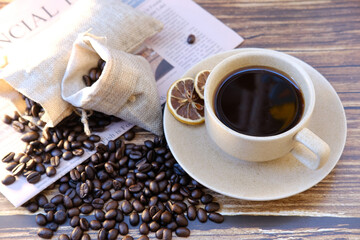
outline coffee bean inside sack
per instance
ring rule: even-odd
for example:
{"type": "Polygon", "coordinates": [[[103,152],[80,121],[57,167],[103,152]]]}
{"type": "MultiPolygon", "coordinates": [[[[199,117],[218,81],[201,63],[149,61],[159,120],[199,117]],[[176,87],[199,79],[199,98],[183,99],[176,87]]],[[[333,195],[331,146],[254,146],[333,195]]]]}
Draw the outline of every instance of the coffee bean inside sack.
{"type": "MultiPolygon", "coordinates": [[[[186,237],[190,235],[189,222],[197,219],[205,224],[208,220],[218,223],[224,222],[224,217],[217,212],[220,207],[208,190],[188,175],[176,161],[169,149],[165,137],[154,137],[139,143],[135,136],[136,128],[127,132],[117,139],[111,140],[105,144],[99,143],[100,137],[94,133],[104,130],[109,124],[119,119],[95,111],[89,118],[89,126],[93,135],[89,136],[85,135],[82,123],[79,116],[74,113],[54,128],[43,129],[44,123],[37,121],[43,113],[42,107],[24,96],[27,105],[27,110],[24,117],[18,114],[8,115],[3,118],[5,123],[10,124],[17,122],[15,130],[24,129],[22,139],[27,145],[23,153],[10,153],[3,157],[2,161],[8,165],[9,174],[2,179],[3,185],[11,185],[17,178],[24,177],[30,183],[36,183],[47,177],[51,178],[62,161],[70,161],[75,156],[81,156],[86,149],[96,149],[95,153],[53,184],[46,190],[35,197],[24,205],[30,212],[37,212],[35,222],[40,226],[37,233],[40,238],[49,239],[56,235],[56,231],[63,225],[70,225],[74,230],[59,235],[58,239],[88,239],[93,236],[98,239],[133,239],[132,234],[144,239],[154,236],[159,239],[172,239],[173,236],[186,237]]],[[[91,84],[102,69],[105,62],[99,61],[98,67],[92,68],[86,76],[90,77],[91,84]]]]}

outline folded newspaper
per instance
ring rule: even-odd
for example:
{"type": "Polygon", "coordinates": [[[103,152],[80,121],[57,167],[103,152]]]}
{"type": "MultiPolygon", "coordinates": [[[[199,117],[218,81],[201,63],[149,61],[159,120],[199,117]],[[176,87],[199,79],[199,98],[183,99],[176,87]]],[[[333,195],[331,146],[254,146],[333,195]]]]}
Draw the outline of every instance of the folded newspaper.
{"type": "MultiPolygon", "coordinates": [[[[137,48],[135,53],[146,58],[150,65],[156,80],[157,90],[162,104],[166,101],[166,92],[172,82],[181,77],[184,72],[196,63],[209,56],[220,52],[232,49],[240,45],[243,40],[239,35],[222,23],[191,0],[172,1],[162,0],[123,0],[123,2],[157,19],[165,24],[161,32],[147,39],[144,44],[137,48]],[[196,40],[193,44],[188,44],[187,39],[189,35],[194,35],[196,40]]],[[[0,54],[16,48],[17,44],[22,44],[46,29],[52,27],[74,4],[77,0],[17,0],[0,11],[0,54]]],[[[87,150],[81,157],[77,157],[70,161],[62,161],[57,168],[56,175],[51,178],[44,178],[35,184],[30,184],[22,176],[14,183],[8,186],[0,185],[0,192],[16,207],[21,205],[71,170],[90,156],[94,151],[87,150]]],[[[14,131],[12,127],[0,121],[0,135],[8,137],[0,139],[0,159],[11,151],[16,152],[22,152],[25,146],[21,139],[22,134],[14,131]]],[[[124,121],[113,123],[107,127],[105,131],[98,133],[104,143],[117,138],[134,125],[124,121]]],[[[0,116],[11,113],[15,110],[9,100],[11,96],[0,98],[0,116]]],[[[0,162],[0,177],[10,174],[5,168],[5,163],[0,162]]]]}

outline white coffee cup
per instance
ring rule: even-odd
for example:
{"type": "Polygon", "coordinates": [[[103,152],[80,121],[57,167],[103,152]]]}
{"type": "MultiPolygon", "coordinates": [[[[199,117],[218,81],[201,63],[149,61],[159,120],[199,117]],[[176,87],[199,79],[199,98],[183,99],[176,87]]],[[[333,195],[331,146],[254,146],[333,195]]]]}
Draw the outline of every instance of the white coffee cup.
{"type": "Polygon", "coordinates": [[[312,82],[305,70],[286,54],[271,50],[261,49],[261,51],[252,51],[240,53],[227,58],[216,65],[210,74],[206,82],[204,98],[205,106],[205,121],[207,132],[215,144],[226,153],[238,159],[248,161],[259,162],[273,160],[291,153],[293,156],[307,167],[314,170],[319,168],[327,161],[330,151],[328,144],[306,127],[312,116],[315,104],[316,98],[314,87],[312,82]],[[215,108],[215,94],[221,83],[231,74],[238,70],[251,67],[262,67],[274,69],[276,71],[287,74],[295,83],[300,90],[302,94],[304,102],[304,109],[300,120],[294,127],[280,134],[269,136],[252,136],[240,133],[228,127],[216,117],[215,108]]]}

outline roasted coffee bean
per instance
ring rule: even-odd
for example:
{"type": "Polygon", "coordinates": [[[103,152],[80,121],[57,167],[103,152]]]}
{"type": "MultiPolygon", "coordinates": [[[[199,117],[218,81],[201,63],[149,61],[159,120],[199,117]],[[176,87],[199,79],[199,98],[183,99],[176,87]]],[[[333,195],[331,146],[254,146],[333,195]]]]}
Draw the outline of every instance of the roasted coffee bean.
{"type": "Polygon", "coordinates": [[[86,203],[82,205],[81,205],[80,209],[79,207],[80,212],[84,214],[88,214],[92,212],[94,208],[93,207],[92,205],[86,203]]]}
{"type": "Polygon", "coordinates": [[[54,222],[58,224],[63,224],[66,220],[66,212],[62,210],[58,211],[57,210],[54,214],[54,222]]]}
{"type": "Polygon", "coordinates": [[[33,202],[30,203],[26,205],[26,209],[30,212],[35,212],[39,209],[39,205],[37,203],[33,202]]]}
{"type": "Polygon", "coordinates": [[[37,233],[37,235],[41,238],[47,239],[51,239],[53,235],[53,231],[48,228],[40,228],[37,233]]]}
{"type": "Polygon", "coordinates": [[[85,169],[86,174],[88,179],[93,180],[95,177],[95,169],[94,171],[93,167],[89,166],[86,166],[85,169]]]}
{"type": "Polygon", "coordinates": [[[89,71],[88,75],[92,82],[95,82],[97,80],[96,76],[97,68],[91,68],[89,71]]]}
{"type": "Polygon", "coordinates": [[[44,208],[45,213],[46,212],[51,211],[55,211],[56,209],[56,205],[52,203],[46,203],[43,208],[44,208]]]}
{"type": "Polygon", "coordinates": [[[25,170],[30,170],[34,169],[35,165],[36,165],[36,161],[35,163],[34,159],[30,159],[26,164],[25,170]]]}
{"type": "Polygon", "coordinates": [[[78,208],[74,207],[74,208],[69,209],[67,213],[69,218],[71,218],[75,216],[79,216],[80,214],[80,210],[78,208]]]}
{"type": "Polygon", "coordinates": [[[159,191],[159,185],[157,181],[151,181],[149,185],[149,187],[150,191],[154,193],[155,194],[157,194],[159,191]]]}
{"type": "Polygon", "coordinates": [[[171,222],[172,220],[172,215],[169,211],[165,210],[167,211],[162,212],[161,217],[161,221],[163,224],[167,224],[171,222]]]}
{"type": "Polygon", "coordinates": [[[12,126],[15,131],[16,129],[16,131],[21,133],[25,131],[25,127],[23,123],[20,122],[15,120],[15,121],[12,122],[12,126]]]}
{"type": "Polygon", "coordinates": [[[82,142],[78,141],[74,141],[72,142],[71,143],[71,148],[73,149],[77,149],[82,147],[83,146],[82,142]]]}
{"type": "Polygon", "coordinates": [[[155,235],[157,239],[163,239],[163,236],[164,228],[161,228],[155,232],[155,235]]]}
{"type": "Polygon", "coordinates": [[[74,207],[78,207],[82,205],[83,201],[78,195],[75,195],[72,199],[74,207]]]}
{"type": "Polygon", "coordinates": [[[70,227],[71,225],[74,229],[74,227],[79,226],[80,222],[80,217],[78,216],[73,216],[70,220],[70,227]]]}
{"type": "Polygon", "coordinates": [[[61,211],[59,210],[66,211],[66,209],[64,205],[62,204],[60,204],[56,206],[56,211],[61,211]]]}
{"type": "Polygon", "coordinates": [[[65,207],[65,208],[70,209],[74,207],[73,201],[72,200],[69,196],[65,195],[63,198],[63,203],[65,207]]]}
{"type": "Polygon", "coordinates": [[[195,199],[200,199],[202,196],[203,192],[199,189],[194,189],[191,193],[191,197],[195,199]]]}
{"type": "Polygon", "coordinates": [[[153,221],[149,224],[149,228],[151,232],[155,232],[160,229],[160,226],[157,222],[153,221]]]}
{"type": "Polygon", "coordinates": [[[87,219],[85,218],[80,218],[79,224],[81,229],[84,231],[88,231],[90,227],[90,225],[87,219]]]}
{"type": "Polygon", "coordinates": [[[46,216],[40,213],[38,214],[37,214],[35,219],[36,223],[40,226],[45,226],[47,224],[47,220],[46,216]]]}
{"type": "Polygon", "coordinates": [[[56,169],[52,166],[48,166],[46,169],[46,175],[49,177],[51,177],[55,175],[56,173],[56,169]]]}
{"type": "Polygon", "coordinates": [[[72,200],[74,198],[76,194],[76,190],[72,188],[70,188],[65,192],[65,195],[69,196],[72,200]]]}
{"type": "Polygon", "coordinates": [[[63,203],[64,196],[62,194],[58,194],[56,195],[50,199],[50,202],[54,204],[55,205],[59,205],[57,204],[63,203]]]}
{"type": "Polygon", "coordinates": [[[124,199],[124,191],[122,190],[118,190],[116,191],[111,194],[111,198],[117,201],[124,199]]]}
{"type": "Polygon", "coordinates": [[[65,183],[61,183],[59,187],[59,192],[62,192],[60,193],[65,194],[68,189],[70,188],[69,184],[65,183]]]}
{"type": "Polygon", "coordinates": [[[161,219],[161,215],[163,211],[164,210],[159,209],[159,211],[158,211],[152,216],[152,220],[155,221],[159,221],[160,217],[161,219]]]}
{"type": "Polygon", "coordinates": [[[200,199],[203,204],[207,204],[213,201],[213,196],[209,194],[205,194],[200,198],[202,199],[200,199]]]}
{"type": "Polygon", "coordinates": [[[167,240],[171,240],[172,238],[172,231],[169,229],[165,228],[163,231],[163,235],[162,239],[167,240]]]}
{"type": "Polygon", "coordinates": [[[133,210],[133,208],[129,201],[125,200],[124,200],[121,205],[121,210],[122,210],[125,215],[126,213],[126,215],[131,213],[133,210]]]}
{"type": "Polygon", "coordinates": [[[218,213],[215,213],[213,212],[208,215],[208,219],[212,221],[213,222],[218,223],[222,223],[224,220],[224,216],[218,213]]]}
{"type": "Polygon", "coordinates": [[[132,212],[129,216],[129,223],[133,226],[135,226],[139,224],[139,217],[138,213],[134,212],[132,212]]]}
{"type": "Polygon", "coordinates": [[[124,222],[120,222],[118,226],[119,232],[121,235],[127,235],[129,232],[128,225],[124,222]]]}
{"type": "Polygon", "coordinates": [[[137,183],[132,185],[128,188],[131,193],[136,193],[142,190],[143,186],[142,186],[141,182],[139,182],[137,183]]]}
{"type": "Polygon", "coordinates": [[[85,182],[86,183],[82,183],[80,186],[80,190],[79,194],[80,198],[84,198],[89,194],[90,190],[90,189],[87,183],[85,182]]]}
{"type": "Polygon", "coordinates": [[[90,221],[89,225],[92,230],[99,230],[102,226],[101,222],[97,220],[94,220],[90,221]]]}
{"type": "Polygon", "coordinates": [[[52,222],[54,219],[54,211],[48,211],[46,214],[46,218],[47,222],[52,222]]]}
{"type": "Polygon", "coordinates": [[[53,232],[57,231],[57,230],[59,226],[58,224],[54,222],[51,222],[47,224],[46,227],[53,231],[53,232]]]}
{"type": "Polygon", "coordinates": [[[175,220],[178,226],[182,227],[186,227],[188,224],[188,222],[185,216],[183,215],[177,215],[176,218],[176,220],[175,220]]]}
{"type": "Polygon", "coordinates": [[[84,232],[81,238],[81,240],[91,240],[91,238],[89,234],[85,233],[84,232]]]}
{"type": "Polygon", "coordinates": [[[66,151],[62,153],[62,158],[65,160],[69,160],[73,158],[73,151],[66,151]]]}
{"type": "Polygon", "coordinates": [[[197,211],[197,217],[199,221],[203,223],[207,221],[207,215],[206,211],[202,208],[199,208],[197,211]]]}
{"type": "Polygon", "coordinates": [[[188,207],[187,212],[187,218],[192,221],[196,219],[197,214],[196,207],[192,205],[188,207]]]}
{"type": "Polygon", "coordinates": [[[151,218],[150,213],[148,208],[146,208],[142,213],[141,217],[142,221],[147,223],[151,221],[151,218]]]}
{"type": "Polygon", "coordinates": [[[130,140],[134,139],[135,135],[135,132],[131,130],[128,131],[123,135],[125,139],[126,140],[130,141],[130,140]]]}
{"type": "Polygon", "coordinates": [[[2,158],[2,162],[6,163],[10,162],[14,159],[15,153],[14,152],[10,152],[2,158]]]}
{"type": "Polygon", "coordinates": [[[11,124],[13,120],[10,116],[5,114],[3,117],[2,121],[6,124],[11,124]]]}
{"type": "Polygon", "coordinates": [[[76,169],[72,169],[70,172],[70,177],[73,181],[77,181],[80,180],[81,176],[80,172],[76,169]]]}
{"type": "Polygon", "coordinates": [[[92,202],[92,206],[96,209],[102,209],[104,205],[104,200],[100,198],[95,198],[92,202]]]}
{"type": "Polygon", "coordinates": [[[20,163],[12,169],[12,174],[13,176],[17,176],[21,174],[25,168],[26,166],[26,164],[24,163],[20,163]]]}
{"type": "Polygon", "coordinates": [[[111,209],[105,213],[105,219],[109,220],[117,218],[116,217],[117,213],[117,209],[111,209]]]}
{"type": "Polygon", "coordinates": [[[70,237],[71,239],[72,240],[80,240],[83,234],[83,233],[82,229],[78,226],[76,226],[73,230],[70,237]]]}
{"type": "Polygon", "coordinates": [[[195,35],[191,34],[190,34],[187,39],[187,43],[189,44],[193,44],[195,41],[196,40],[195,35]]]}
{"type": "Polygon", "coordinates": [[[50,152],[57,147],[55,143],[51,143],[47,145],[44,150],[46,152],[50,152]]]}
{"type": "Polygon", "coordinates": [[[144,140],[144,145],[149,149],[153,149],[155,145],[154,146],[154,142],[150,140],[146,140],[145,142],[144,140]]]}
{"type": "Polygon", "coordinates": [[[35,198],[35,199],[37,203],[40,207],[44,207],[44,205],[48,203],[48,200],[45,195],[44,195],[40,193],[41,194],[38,194],[35,198]]]}
{"type": "Polygon", "coordinates": [[[186,237],[190,236],[190,230],[188,228],[184,227],[180,227],[178,228],[177,228],[175,232],[178,237],[186,237]]]}
{"type": "Polygon", "coordinates": [[[133,208],[136,212],[141,213],[145,208],[141,203],[140,201],[136,199],[136,201],[135,199],[132,203],[133,208]]]}
{"type": "Polygon", "coordinates": [[[38,172],[33,171],[28,175],[26,177],[26,181],[28,181],[30,183],[34,184],[40,181],[41,177],[41,174],[38,172]]]}
{"type": "Polygon", "coordinates": [[[97,239],[100,240],[106,240],[107,238],[108,233],[106,229],[103,228],[98,231],[98,235],[97,239]]]}
{"type": "Polygon", "coordinates": [[[78,149],[76,149],[72,150],[72,155],[75,156],[82,156],[84,154],[84,150],[80,148],[78,149]]]}
{"type": "Polygon", "coordinates": [[[95,146],[93,142],[88,140],[86,140],[82,142],[83,147],[89,150],[93,150],[95,147],[95,146]]]}
{"type": "Polygon", "coordinates": [[[115,227],[116,223],[116,221],[114,220],[105,220],[103,223],[103,227],[107,230],[113,229],[115,227]]]}
{"type": "Polygon", "coordinates": [[[65,234],[61,234],[58,239],[59,240],[70,240],[69,236],[65,234]]]}
{"type": "Polygon", "coordinates": [[[93,135],[89,136],[88,140],[89,140],[96,143],[97,141],[98,143],[101,139],[101,137],[97,135],[91,134],[93,135]]]}
{"type": "Polygon", "coordinates": [[[94,214],[95,218],[100,221],[104,221],[105,219],[105,215],[104,211],[103,211],[100,209],[95,209],[94,214]]]}
{"type": "Polygon", "coordinates": [[[205,210],[209,213],[217,211],[220,209],[220,205],[218,203],[214,202],[211,202],[205,205],[205,210]]]}
{"type": "Polygon", "coordinates": [[[2,184],[6,185],[10,185],[15,182],[16,178],[14,176],[10,175],[6,175],[2,180],[2,182],[1,180],[2,184]]]}
{"type": "Polygon", "coordinates": [[[173,203],[171,210],[177,214],[182,214],[184,212],[183,208],[178,204],[180,203],[175,203],[174,205],[173,203]]]}
{"type": "Polygon", "coordinates": [[[184,199],[183,195],[182,195],[179,193],[173,193],[170,195],[170,199],[174,201],[182,201],[184,199]]]}
{"type": "Polygon", "coordinates": [[[39,137],[39,133],[35,131],[31,131],[26,133],[21,137],[21,140],[28,143],[32,141],[37,140],[39,137]]]}
{"type": "Polygon", "coordinates": [[[31,157],[25,154],[26,155],[24,155],[19,159],[19,163],[27,163],[31,158],[31,157]]]}
{"type": "Polygon", "coordinates": [[[7,163],[6,168],[5,166],[6,170],[11,171],[19,164],[16,162],[9,162],[11,163],[7,163]]]}
{"type": "Polygon", "coordinates": [[[52,150],[51,151],[51,156],[61,156],[63,153],[60,149],[56,148],[52,150]]]}
{"type": "Polygon", "coordinates": [[[117,239],[117,237],[119,233],[118,229],[112,229],[108,231],[107,239],[109,240],[113,240],[117,239]]]}
{"type": "Polygon", "coordinates": [[[92,83],[91,78],[87,75],[83,75],[82,78],[85,85],[86,86],[88,87],[92,85],[92,83]]]}
{"type": "Polygon", "coordinates": [[[149,232],[150,231],[148,225],[146,223],[142,223],[139,227],[139,230],[140,234],[145,235],[147,235],[149,232]]]}
{"type": "Polygon", "coordinates": [[[108,211],[112,209],[117,209],[119,205],[117,201],[112,201],[112,200],[108,202],[105,206],[105,211],[108,211]]]}
{"type": "Polygon", "coordinates": [[[46,170],[44,165],[41,163],[37,163],[35,167],[35,171],[36,171],[41,174],[45,173],[46,170]]]}

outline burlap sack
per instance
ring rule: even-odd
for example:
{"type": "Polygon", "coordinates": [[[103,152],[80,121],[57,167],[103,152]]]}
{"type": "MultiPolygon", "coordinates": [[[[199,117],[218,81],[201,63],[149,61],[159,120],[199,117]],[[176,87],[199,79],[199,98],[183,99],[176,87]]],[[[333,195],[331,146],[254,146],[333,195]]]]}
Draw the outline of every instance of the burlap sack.
{"type": "MultiPolygon", "coordinates": [[[[79,33],[85,32],[91,29],[91,33],[106,38],[109,47],[127,52],[133,51],[147,38],[161,30],[162,24],[158,21],[134,9],[118,0],[79,0],[74,2],[70,9],[63,13],[60,19],[53,23],[52,25],[17,47],[16,51],[8,53],[8,64],[4,69],[0,70],[0,79],[4,79],[16,90],[20,92],[29,98],[41,104],[45,111],[42,120],[47,122],[48,126],[54,126],[71,113],[73,109],[71,105],[62,99],[61,94],[61,83],[71,53],[72,45],[76,39],[79,33]]],[[[4,95],[5,89],[9,95],[9,88],[0,82],[0,94],[4,95]]],[[[20,95],[11,95],[16,97],[11,99],[15,104],[19,103],[19,99],[20,95]]]]}
{"type": "Polygon", "coordinates": [[[142,56],[138,56],[116,49],[112,48],[106,38],[93,36],[87,33],[79,35],[73,46],[72,52],[69,61],[62,83],[62,98],[74,106],[89,110],[94,110],[118,117],[129,122],[137,125],[158,135],[162,135],[162,118],[160,101],[158,95],[155,79],[149,63],[142,56]],[[98,80],[92,85],[87,87],[83,81],[82,76],[88,72],[91,68],[97,65],[99,58],[103,59],[106,63],[98,80]]]}

